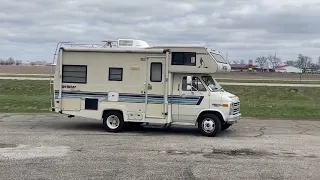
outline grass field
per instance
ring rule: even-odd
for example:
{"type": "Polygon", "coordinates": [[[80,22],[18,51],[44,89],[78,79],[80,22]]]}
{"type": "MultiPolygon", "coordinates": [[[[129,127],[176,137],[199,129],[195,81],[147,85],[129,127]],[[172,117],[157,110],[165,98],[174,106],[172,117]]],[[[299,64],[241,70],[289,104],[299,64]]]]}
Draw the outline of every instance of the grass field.
{"type": "Polygon", "coordinates": [[[49,111],[50,106],[49,81],[18,80],[0,80],[0,112],[45,112],[49,111]]]}
{"type": "MultiPolygon", "coordinates": [[[[239,96],[241,101],[241,109],[243,116],[248,117],[280,118],[287,118],[316,119],[320,119],[320,88],[300,87],[267,87],[245,86],[223,86],[226,90],[239,96]]],[[[0,112],[50,112],[50,98],[48,81],[5,80],[0,80],[0,112]]]]}

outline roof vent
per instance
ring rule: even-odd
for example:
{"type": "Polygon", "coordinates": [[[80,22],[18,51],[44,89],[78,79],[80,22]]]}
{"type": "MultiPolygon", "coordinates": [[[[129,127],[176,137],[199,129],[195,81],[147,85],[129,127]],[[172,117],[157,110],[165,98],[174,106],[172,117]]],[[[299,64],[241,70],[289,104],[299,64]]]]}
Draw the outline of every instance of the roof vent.
{"type": "Polygon", "coordinates": [[[130,47],[141,48],[145,48],[149,47],[148,43],[142,40],[128,39],[119,39],[118,42],[118,47],[130,47]]]}

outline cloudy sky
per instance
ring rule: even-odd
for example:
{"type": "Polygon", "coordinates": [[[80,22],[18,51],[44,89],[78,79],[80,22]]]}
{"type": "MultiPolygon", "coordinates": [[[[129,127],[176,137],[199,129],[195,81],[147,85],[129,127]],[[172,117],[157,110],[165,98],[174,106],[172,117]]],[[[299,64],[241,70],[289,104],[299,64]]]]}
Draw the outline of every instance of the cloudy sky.
{"type": "Polygon", "coordinates": [[[56,43],[60,41],[72,41],[80,43],[99,43],[103,40],[109,39],[128,38],[143,39],[151,45],[178,44],[202,44],[220,50],[224,55],[228,52],[229,61],[254,59],[258,56],[275,54],[283,60],[295,60],[299,52],[312,57],[315,62],[320,55],[320,0],[183,0],[62,0],[58,1],[48,0],[0,0],[0,58],[12,57],[26,61],[35,60],[41,60],[52,61],[54,51],[56,43]]]}

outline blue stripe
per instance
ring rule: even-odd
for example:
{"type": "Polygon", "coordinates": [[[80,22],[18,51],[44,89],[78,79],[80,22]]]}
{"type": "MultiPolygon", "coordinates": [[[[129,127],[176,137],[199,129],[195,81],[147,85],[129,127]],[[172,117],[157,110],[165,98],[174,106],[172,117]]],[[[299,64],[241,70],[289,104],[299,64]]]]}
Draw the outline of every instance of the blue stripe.
{"type": "MultiPolygon", "coordinates": [[[[78,91],[62,91],[62,97],[75,98],[107,98],[108,96],[108,92],[98,92],[78,91]]],[[[182,97],[178,95],[174,95],[172,96],[168,96],[168,103],[173,104],[195,105],[200,105],[204,97],[202,96],[188,96],[182,97]]],[[[119,102],[141,103],[145,103],[145,95],[141,94],[120,93],[119,94],[119,102]]],[[[158,104],[162,104],[164,101],[164,96],[162,95],[152,94],[148,94],[147,100],[149,103],[158,104]]],[[[55,99],[58,99],[59,91],[55,91],[55,99]]]]}

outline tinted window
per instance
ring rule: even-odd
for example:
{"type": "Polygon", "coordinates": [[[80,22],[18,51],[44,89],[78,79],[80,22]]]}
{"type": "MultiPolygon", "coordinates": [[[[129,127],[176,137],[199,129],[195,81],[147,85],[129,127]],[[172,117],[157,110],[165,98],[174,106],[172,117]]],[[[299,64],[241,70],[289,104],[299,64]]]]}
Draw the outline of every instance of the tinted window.
{"type": "Polygon", "coordinates": [[[63,65],[62,68],[62,82],[65,83],[86,83],[87,81],[87,66],[85,65],[63,65]]]}
{"type": "Polygon", "coordinates": [[[123,68],[109,68],[109,81],[122,81],[123,72],[123,68]]]}
{"type": "Polygon", "coordinates": [[[194,52],[172,52],[172,60],[171,64],[174,65],[183,65],[196,66],[196,53],[194,52]]]}
{"type": "Polygon", "coordinates": [[[223,57],[221,55],[217,54],[211,52],[211,54],[217,62],[221,63],[225,63],[226,64],[227,63],[223,57]]]}

